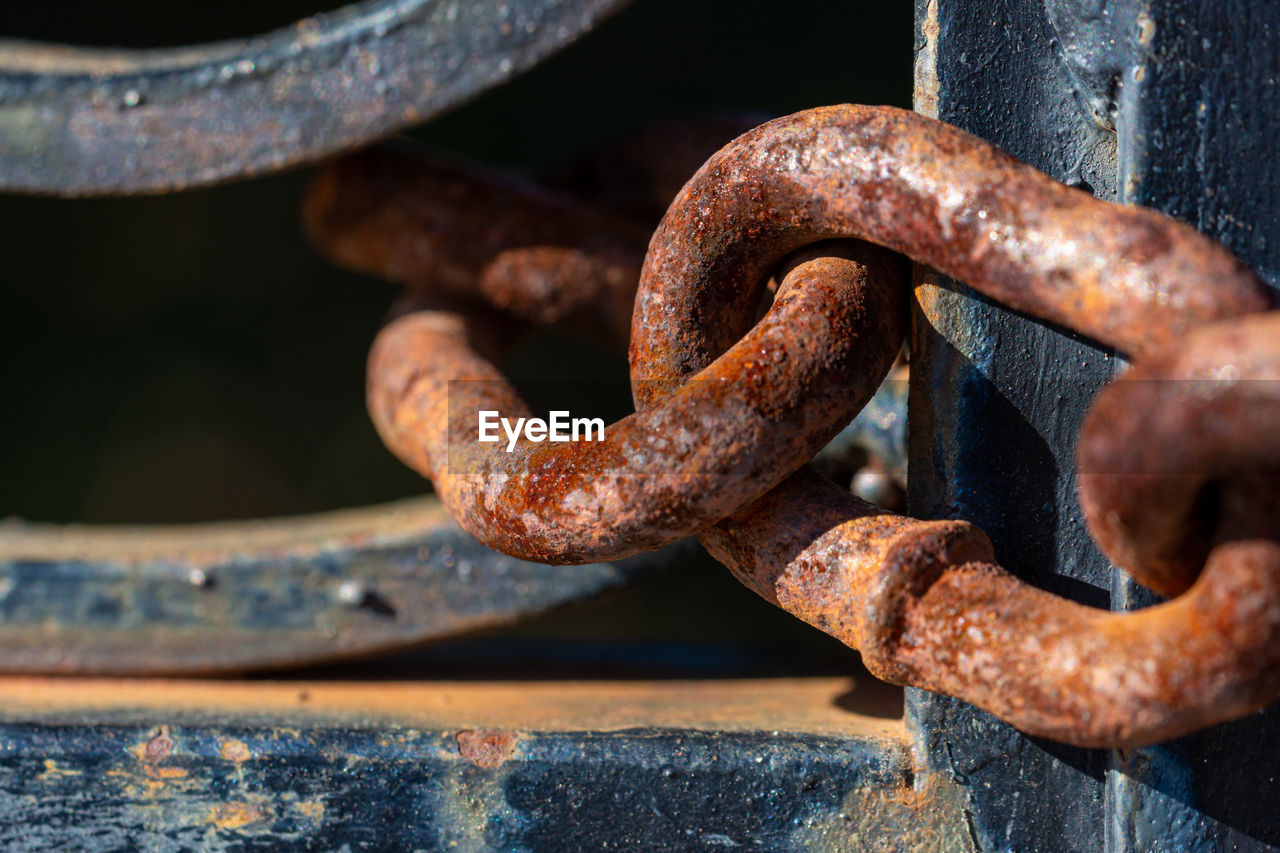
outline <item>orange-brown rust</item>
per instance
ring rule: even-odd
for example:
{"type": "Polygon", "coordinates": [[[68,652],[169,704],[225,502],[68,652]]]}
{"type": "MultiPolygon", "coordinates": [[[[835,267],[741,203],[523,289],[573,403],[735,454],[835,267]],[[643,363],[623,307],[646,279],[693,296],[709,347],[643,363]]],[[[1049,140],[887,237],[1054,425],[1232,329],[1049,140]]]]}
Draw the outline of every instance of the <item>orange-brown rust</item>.
{"type": "Polygon", "coordinates": [[[488,546],[512,555],[545,562],[570,563],[619,558],[673,542],[751,502],[791,473],[835,435],[873,394],[894,360],[906,320],[900,266],[883,251],[853,244],[827,247],[825,256],[802,263],[787,275],[769,312],[744,339],[677,392],[604,429],[604,441],[538,444],[524,440],[510,453],[505,442],[478,442],[478,412],[497,411],[509,419],[534,415],[476,345],[473,319],[465,312],[418,310],[401,316],[382,330],[370,356],[368,396],[371,415],[386,444],[410,466],[431,477],[441,498],[460,524],[488,546]]]}
{"type": "Polygon", "coordinates": [[[897,660],[910,684],[968,698],[1027,731],[1084,746],[1135,746],[1173,737],[1253,712],[1274,698],[1280,682],[1280,545],[1275,539],[1278,503],[1274,476],[1258,475],[1223,486],[1227,497],[1221,535],[1200,577],[1186,593],[1167,603],[1133,613],[1113,613],[1079,605],[1026,586],[990,563],[953,566],[908,608],[897,660]]]}
{"type": "Polygon", "coordinates": [[[786,253],[817,240],[848,236],[886,246],[965,282],[1006,305],[1070,327],[1136,356],[1163,347],[1206,322],[1266,310],[1274,301],[1257,277],[1222,247],[1188,227],[1150,210],[1106,203],[1064,185],[958,128],[896,108],[842,105],[815,109],[772,121],[740,137],[711,158],[681,191],[652,239],[632,320],[631,371],[640,404],[663,396],[724,351],[750,327],[756,282],[786,253]]]}
{"type": "MultiPolygon", "coordinates": [[[[1130,377],[1193,378],[1229,366],[1248,379],[1275,379],[1276,317],[1238,319],[1274,306],[1270,292],[1221,246],[1155,212],[1106,204],[1056,182],[957,128],[896,109],[843,106],[812,110],[760,126],[722,149],[685,185],[655,234],[644,263],[631,326],[632,387],[639,413],[613,427],[613,440],[583,449],[523,448],[509,460],[473,448],[477,407],[528,413],[485,355],[473,314],[436,310],[402,316],[382,333],[370,361],[370,405],[384,439],[404,460],[434,478],[446,504],[467,528],[502,551],[552,562],[597,559],[649,548],[693,531],[749,588],[861,651],[881,677],[963,697],[1032,733],[1086,746],[1142,745],[1250,712],[1280,692],[1280,494],[1272,430],[1280,423],[1277,400],[1265,383],[1198,401],[1121,382],[1099,400],[1081,451],[1086,474],[1106,474],[1116,458],[1147,464],[1141,448],[1151,419],[1172,416],[1152,454],[1187,432],[1199,442],[1192,480],[1171,485],[1167,470],[1083,486],[1091,524],[1111,553],[1131,558],[1137,578],[1180,597],[1144,612],[1119,614],[1088,608],[1025,585],[999,567],[987,537],[966,522],[910,520],[854,498],[800,465],[850,413],[841,402],[866,400],[896,354],[901,334],[901,293],[892,260],[859,247],[853,267],[833,257],[802,262],[785,279],[769,315],[756,322],[763,283],[790,253],[833,238],[859,238],[897,250],[1021,311],[1074,328],[1139,358],[1130,377]],[[1219,512],[1202,526],[1186,526],[1212,478],[1219,512]],[[1107,429],[1129,423],[1123,438],[1107,429]]],[[[351,239],[384,275],[428,282],[430,256],[378,249],[379,235],[338,216],[325,240],[351,239]],[[413,270],[395,271],[392,258],[419,257],[413,270]]],[[[461,275],[492,304],[537,321],[548,281],[513,270],[507,298],[484,289],[484,258],[461,275]]],[[[617,304],[610,283],[597,276],[582,292],[600,291],[602,304],[617,304]]],[[[338,211],[343,190],[319,206],[338,211]]]]}
{"type": "Polygon", "coordinates": [[[259,801],[232,801],[218,804],[212,807],[207,816],[207,822],[221,830],[239,830],[251,825],[272,820],[275,816],[269,802],[265,797],[259,801]]]}
{"type": "MultiPolygon", "coordinates": [[[[1159,365],[1169,361],[1210,371],[1238,361],[1250,377],[1274,374],[1275,317],[1229,322],[1180,349],[1179,339],[1203,324],[1264,310],[1274,303],[1266,288],[1225,250],[1195,232],[1152,211],[1110,205],[1063,186],[956,128],[895,109],[844,106],[809,111],[756,128],[714,156],[682,190],[650,245],[632,324],[632,389],[640,406],[662,398],[700,372],[748,327],[755,283],[778,251],[834,236],[863,238],[897,249],[1013,307],[1079,330],[1159,365]],[[1230,355],[1250,326],[1258,326],[1256,350],[1230,355]]],[[[891,515],[802,471],[741,512],[699,534],[704,544],[753,590],[861,651],[870,669],[884,678],[965,698],[1031,733],[1085,746],[1145,744],[1250,712],[1276,696],[1280,658],[1280,525],[1276,474],[1255,475],[1248,501],[1234,499],[1234,517],[1203,533],[1208,566],[1191,591],[1168,605],[1134,614],[1115,614],[1078,605],[1025,585],[1000,569],[986,537],[963,522],[922,522],[891,515]],[[1229,530],[1252,518],[1248,534],[1229,530]]],[[[1260,448],[1280,422],[1279,397],[1259,384],[1243,415],[1217,397],[1199,409],[1168,399],[1147,406],[1117,386],[1094,419],[1098,442],[1121,456],[1144,438],[1140,428],[1117,440],[1106,430],[1127,408],[1141,408],[1153,421],[1176,409],[1157,455],[1193,426],[1216,464],[1204,474],[1226,476],[1252,464],[1275,467],[1275,443],[1260,448]],[[1222,418],[1218,437],[1197,419],[1222,418]]],[[[1164,501],[1158,520],[1173,531],[1185,522],[1204,477],[1164,501]]],[[[1129,525],[1143,509],[1128,478],[1103,514],[1124,503],[1129,525]]],[[[1235,479],[1219,488],[1226,497],[1241,488],[1235,479]]]]}
{"type": "MultiPolygon", "coordinates": [[[[1094,536],[1105,553],[1150,588],[1166,595],[1177,595],[1191,586],[1205,561],[1214,532],[1208,511],[1214,483],[1237,474],[1265,469],[1280,470],[1280,443],[1276,432],[1280,416],[1280,314],[1270,313],[1200,328],[1178,344],[1141,361],[1097,396],[1081,432],[1077,448],[1081,503],[1094,536]]],[[[1279,517],[1273,519],[1273,530],[1280,531],[1279,517]]]]}
{"type": "Polygon", "coordinates": [[[141,752],[143,759],[149,764],[161,764],[169,757],[174,747],[174,742],[171,736],[169,727],[162,725],[157,731],[146,743],[141,752]]]}
{"type": "Polygon", "coordinates": [[[333,721],[366,727],[370,721],[411,729],[531,732],[618,731],[647,727],[739,732],[758,731],[802,732],[842,737],[905,738],[900,691],[871,679],[857,680],[845,677],[646,681],[416,682],[270,681],[0,677],[0,719],[30,719],[36,716],[101,718],[105,713],[145,711],[150,714],[243,716],[280,721],[333,721]]]}
{"type": "Polygon", "coordinates": [[[505,763],[514,751],[518,740],[518,735],[508,731],[486,731],[464,730],[455,735],[459,753],[463,758],[477,766],[485,768],[495,768],[505,763]]]}
{"type": "Polygon", "coordinates": [[[313,181],[304,206],[304,222],[311,237],[335,263],[436,293],[485,302],[534,322],[563,324],[584,334],[610,342],[626,339],[634,291],[649,231],[646,224],[514,178],[480,170],[468,164],[428,157],[386,144],[336,161],[323,168],[313,181]]]}
{"type": "Polygon", "coordinates": [[[220,758],[237,764],[241,764],[250,759],[252,754],[248,746],[242,741],[235,739],[229,739],[222,744],[219,751],[220,758]]]}

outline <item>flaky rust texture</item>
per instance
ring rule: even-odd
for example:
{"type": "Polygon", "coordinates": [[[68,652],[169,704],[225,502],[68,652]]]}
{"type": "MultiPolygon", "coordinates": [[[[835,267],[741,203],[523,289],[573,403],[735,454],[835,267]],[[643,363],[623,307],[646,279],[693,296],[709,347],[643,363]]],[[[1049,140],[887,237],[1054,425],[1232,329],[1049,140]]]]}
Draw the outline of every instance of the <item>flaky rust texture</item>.
{"type": "Polygon", "coordinates": [[[632,385],[639,413],[606,431],[609,442],[568,448],[531,444],[507,458],[474,445],[477,407],[528,414],[477,344],[478,325],[466,315],[442,310],[410,313],[386,327],[371,358],[370,399],[376,424],[396,452],[433,480],[463,524],[502,551],[556,561],[617,556],[693,531],[749,588],[861,651],[872,670],[886,679],[962,697],[1037,735],[1088,746],[1145,744],[1247,713],[1275,697],[1280,656],[1280,497],[1272,432],[1280,423],[1275,394],[1263,380],[1277,377],[1276,315],[1237,320],[1273,306],[1267,289],[1225,250],[1187,227],[1147,210],[1114,206],[1068,188],[958,129],[899,109],[844,106],[812,110],[760,126],[721,150],[685,185],[650,243],[631,326],[632,385]],[[821,248],[791,270],[769,315],[755,323],[763,283],[794,250],[834,238],[857,238],[895,249],[1019,310],[1065,325],[1139,357],[1131,377],[1104,392],[1081,448],[1084,502],[1101,544],[1155,588],[1185,594],[1137,614],[1087,608],[1023,584],[998,566],[986,535],[963,521],[916,521],[860,501],[800,465],[875,387],[900,343],[902,286],[891,259],[855,243],[852,262],[821,248]],[[1211,394],[1162,391],[1142,378],[1232,380],[1211,394]],[[1183,439],[1196,447],[1173,471],[1158,464],[1183,439]]]}
{"type": "MultiPolygon", "coordinates": [[[[1013,307],[1074,328],[1127,351],[1161,365],[1178,353],[1189,372],[1230,365],[1240,378],[1275,375],[1275,315],[1229,323],[1179,342],[1202,324],[1266,309],[1272,301],[1258,279],[1218,245],[1155,212],[1110,205],[1063,186],[962,131],[911,113],[885,108],[831,107],[775,121],[747,134],[712,158],[679,195],[650,246],[632,325],[632,376],[638,404],[646,404],[697,373],[750,323],[754,282],[778,251],[833,236],[860,237],[893,247],[1013,307]],[[1247,323],[1255,346],[1234,357],[1247,323]]],[[[926,522],[893,516],[803,471],[747,509],[701,534],[702,542],[753,590],[858,649],[880,677],[964,698],[1034,734],[1089,746],[1145,744],[1250,712],[1275,697],[1280,649],[1280,574],[1276,477],[1263,473],[1227,481],[1208,564],[1191,592],[1166,605],[1128,615],[1078,605],[1024,584],[999,567],[985,535],[963,522],[926,522]]],[[[1218,466],[1195,469],[1220,477],[1275,461],[1263,425],[1280,426],[1275,392],[1255,382],[1251,416],[1204,405],[1182,409],[1224,425],[1207,452],[1218,466]]],[[[1188,508],[1171,497],[1161,518],[1167,527],[1185,524],[1188,508]]],[[[1142,404],[1117,385],[1106,399],[1122,412],[1142,404]]],[[[1162,431],[1166,451],[1190,422],[1175,419],[1162,431]]],[[[1142,442],[1142,431],[1110,444],[1122,451],[1142,442]]],[[[1114,413],[1093,418],[1101,440],[1114,413]]]]}
{"type": "Polygon", "coordinates": [[[605,429],[602,441],[522,443],[509,453],[505,437],[494,444],[478,442],[479,411],[496,411],[510,419],[534,415],[479,347],[473,314],[419,309],[391,322],[380,334],[370,357],[368,398],[372,417],[385,442],[405,463],[432,478],[439,496],[461,525],[490,547],[529,559],[558,563],[591,562],[635,554],[680,539],[752,502],[809,459],[842,428],[871,397],[891,365],[902,333],[905,313],[903,279],[882,249],[853,245],[848,257],[826,256],[803,263],[785,277],[770,311],[741,341],[680,389],[605,429]]]}
{"type": "Polygon", "coordinates": [[[484,171],[464,162],[421,156],[400,146],[384,145],[342,159],[322,169],[312,183],[303,212],[309,234],[333,260],[346,267],[462,299],[479,300],[533,322],[563,324],[581,333],[610,340],[626,338],[636,283],[650,229],[645,224],[521,180],[484,171]]]}

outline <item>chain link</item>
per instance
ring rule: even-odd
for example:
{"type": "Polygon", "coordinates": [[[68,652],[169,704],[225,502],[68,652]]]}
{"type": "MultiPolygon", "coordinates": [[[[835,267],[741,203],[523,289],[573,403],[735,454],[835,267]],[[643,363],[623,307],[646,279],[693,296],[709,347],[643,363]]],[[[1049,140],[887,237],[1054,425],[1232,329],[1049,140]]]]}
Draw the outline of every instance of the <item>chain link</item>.
{"type": "Polygon", "coordinates": [[[319,244],[341,263],[411,283],[410,300],[375,342],[369,370],[370,411],[389,447],[434,482],[446,506],[480,541],[511,554],[553,563],[603,559],[646,550],[692,533],[749,588],[860,651],[870,669],[884,679],[959,696],[1033,733],[1084,746],[1141,745],[1245,714],[1275,698],[1280,650],[1280,455],[1269,433],[1280,421],[1273,380],[1280,378],[1277,313],[1269,290],[1221,246],[1154,211],[1111,205],[1066,187],[959,129],[897,109],[842,106],[808,111],[752,129],[710,158],[678,194],[648,246],[630,323],[631,378],[637,413],[607,429],[604,444],[524,445],[511,454],[476,442],[476,410],[529,411],[491,362],[506,337],[501,321],[566,321],[595,332],[615,330],[632,287],[636,230],[613,215],[527,187],[485,188],[474,207],[470,190],[425,161],[361,159],[330,167],[309,199],[308,219],[319,244]],[[898,352],[904,332],[905,279],[897,253],[956,278],[1005,305],[1083,333],[1138,358],[1131,372],[1099,395],[1080,439],[1081,500],[1099,545],[1138,580],[1177,599],[1142,612],[1113,613],[1083,606],[1027,585],[999,567],[987,536],[965,521],[920,521],[857,499],[802,465],[867,402],[898,352]],[[764,281],[782,277],[772,308],[757,321],[764,281]],[[1214,380],[1200,393],[1182,380],[1214,380]]]}

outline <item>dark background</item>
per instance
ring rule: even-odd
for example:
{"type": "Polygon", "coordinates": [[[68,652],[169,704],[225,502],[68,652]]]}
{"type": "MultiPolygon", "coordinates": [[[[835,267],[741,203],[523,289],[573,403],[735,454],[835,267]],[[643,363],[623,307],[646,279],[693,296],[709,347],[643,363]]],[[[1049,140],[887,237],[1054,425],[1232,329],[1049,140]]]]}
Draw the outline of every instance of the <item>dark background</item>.
{"type": "MultiPolygon", "coordinates": [[[[362,408],[366,350],[395,291],[392,285],[331,269],[312,253],[301,234],[297,202],[307,174],[303,171],[160,197],[71,201],[0,195],[3,306],[0,310],[0,448],[0,514],[56,522],[131,523],[184,522],[298,513],[371,503],[424,492],[429,486],[383,450],[362,408]]],[[[631,7],[537,69],[410,134],[426,143],[512,170],[536,174],[650,119],[722,110],[755,110],[777,115],[839,101],[910,105],[912,6],[905,0],[871,3],[800,0],[788,3],[723,0],[636,0],[631,7]]],[[[847,661],[852,655],[745,592],[705,558],[666,572],[621,597],[546,627],[546,632],[775,641],[771,647],[847,661]]],[[[123,0],[119,2],[5,3],[0,11],[0,36],[144,48],[258,34],[322,9],[299,0],[202,4],[123,0]]],[[[572,376],[585,363],[625,384],[625,363],[544,334],[514,357],[513,372],[529,377],[572,376]]]]}

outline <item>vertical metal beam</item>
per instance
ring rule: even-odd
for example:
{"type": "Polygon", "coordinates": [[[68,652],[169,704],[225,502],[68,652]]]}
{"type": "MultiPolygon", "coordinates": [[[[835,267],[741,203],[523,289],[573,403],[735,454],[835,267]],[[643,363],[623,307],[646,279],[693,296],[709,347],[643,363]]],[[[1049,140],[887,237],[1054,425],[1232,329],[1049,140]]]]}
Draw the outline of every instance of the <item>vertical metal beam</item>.
{"type": "MultiPolygon", "coordinates": [[[[1134,3],[1135,25],[1128,33],[1126,62],[1117,70],[1120,200],[1162,210],[1224,243],[1275,287],[1280,278],[1280,55],[1280,7],[1248,0],[1140,0],[1134,3]]],[[[1260,714],[1160,746],[1113,754],[1108,785],[1108,851],[1175,850],[1179,851],[1268,850],[1280,845],[1280,711],[1273,706],[1260,714]]],[[[1150,604],[1153,595],[1118,574],[1113,595],[1117,607],[1134,608],[1150,604]]]]}
{"type": "MultiPolygon", "coordinates": [[[[1247,0],[1003,0],[985,5],[954,0],[917,0],[916,108],[975,132],[1050,174],[1107,198],[1159,208],[1225,243],[1274,285],[1280,278],[1280,50],[1280,8],[1247,0]]],[[[1110,353],[979,300],[961,286],[921,271],[913,345],[910,503],[913,514],[968,517],[989,531],[1003,563],[1033,583],[1090,603],[1129,609],[1149,605],[1152,595],[1113,571],[1092,545],[1079,515],[1072,483],[1072,440],[1087,400],[1120,363],[1110,353]]],[[[908,711],[929,765],[966,783],[972,839],[983,849],[1147,851],[1262,850],[1280,846],[1280,715],[1275,709],[1159,747],[1109,753],[1074,750],[1028,739],[964,703],[909,690],[908,711]]]]}
{"type": "MultiPolygon", "coordinates": [[[[964,517],[989,532],[1001,563],[1028,581],[1074,599],[1107,606],[1111,571],[1088,538],[1074,494],[1072,445],[1087,402],[1114,370],[1114,356],[1089,342],[993,305],[960,285],[922,269],[913,331],[909,501],[911,513],[925,517],[964,517]]],[[[1058,41],[1040,0],[917,0],[916,107],[987,139],[1052,176],[1107,198],[1114,197],[1115,137],[1082,111],[1077,80],[1063,63],[1058,41]]],[[[961,782],[969,790],[968,812],[974,844],[982,849],[1098,851],[1104,847],[1106,753],[1036,741],[962,702],[911,689],[907,712],[920,740],[926,765],[961,782]]]]}

